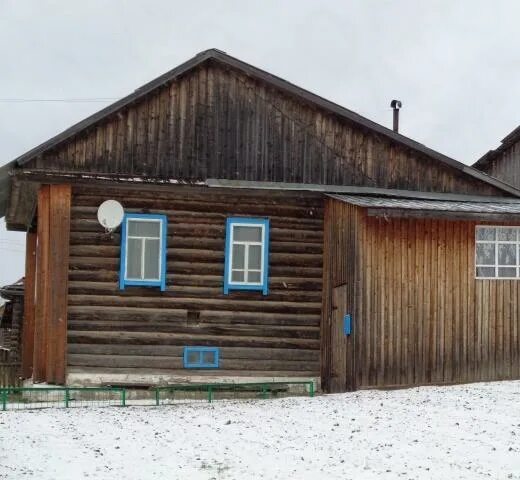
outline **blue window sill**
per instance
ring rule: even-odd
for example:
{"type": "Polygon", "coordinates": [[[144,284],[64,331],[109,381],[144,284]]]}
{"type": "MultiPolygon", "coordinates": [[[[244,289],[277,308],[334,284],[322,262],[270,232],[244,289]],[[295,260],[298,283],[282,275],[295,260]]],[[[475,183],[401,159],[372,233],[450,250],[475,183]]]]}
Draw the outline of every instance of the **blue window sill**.
{"type": "Polygon", "coordinates": [[[227,283],[224,287],[224,294],[228,294],[229,292],[234,290],[241,291],[262,291],[264,296],[268,294],[268,289],[267,285],[253,285],[237,284],[227,283]]]}
{"type": "Polygon", "coordinates": [[[125,287],[130,286],[153,287],[160,287],[161,292],[166,290],[166,286],[164,282],[160,281],[149,281],[127,280],[122,280],[124,281],[120,282],[119,288],[123,291],[125,287]]]}

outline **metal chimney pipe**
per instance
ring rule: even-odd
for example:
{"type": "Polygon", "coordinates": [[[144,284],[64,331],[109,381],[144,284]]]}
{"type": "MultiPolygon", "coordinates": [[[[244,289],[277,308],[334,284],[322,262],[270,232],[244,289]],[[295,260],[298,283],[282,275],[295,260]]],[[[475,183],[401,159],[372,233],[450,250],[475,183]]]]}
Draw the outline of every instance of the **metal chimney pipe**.
{"type": "Polygon", "coordinates": [[[397,133],[398,133],[399,129],[399,110],[402,106],[402,102],[398,100],[394,99],[395,100],[392,100],[390,105],[393,110],[393,131],[397,133]]]}

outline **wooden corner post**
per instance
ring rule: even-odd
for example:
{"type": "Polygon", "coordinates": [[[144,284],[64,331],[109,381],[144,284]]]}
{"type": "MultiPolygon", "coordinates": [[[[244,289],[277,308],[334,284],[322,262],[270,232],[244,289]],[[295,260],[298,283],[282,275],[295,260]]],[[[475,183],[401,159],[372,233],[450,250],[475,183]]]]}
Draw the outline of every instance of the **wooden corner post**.
{"type": "Polygon", "coordinates": [[[49,383],[64,384],[66,379],[67,317],[70,217],[71,189],[70,185],[42,185],[39,192],[38,202],[37,276],[36,285],[36,316],[34,336],[35,342],[33,378],[35,382],[45,381],[49,383]]]}
{"type": "Polygon", "coordinates": [[[36,259],[37,233],[34,231],[28,231],[26,237],[25,277],[24,284],[24,317],[22,325],[22,364],[21,369],[23,378],[31,378],[33,371],[35,312],[36,259]]]}

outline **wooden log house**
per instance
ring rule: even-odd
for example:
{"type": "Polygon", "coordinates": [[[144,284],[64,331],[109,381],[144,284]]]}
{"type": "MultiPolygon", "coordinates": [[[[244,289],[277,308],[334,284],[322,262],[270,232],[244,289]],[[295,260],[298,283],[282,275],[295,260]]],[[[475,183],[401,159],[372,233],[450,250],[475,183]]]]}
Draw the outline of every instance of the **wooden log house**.
{"type": "Polygon", "coordinates": [[[326,391],[335,392],[362,388],[520,378],[520,259],[520,190],[445,156],[357,114],[215,49],[197,56],[2,167],[0,171],[0,210],[10,230],[27,231],[27,248],[22,357],[24,376],[35,382],[82,385],[313,379],[326,391]],[[119,201],[126,213],[121,228],[106,232],[96,218],[98,207],[108,199],[119,201]]]}
{"type": "Polygon", "coordinates": [[[473,167],[495,177],[517,188],[520,188],[520,125],[511,132],[507,136],[503,138],[500,145],[495,149],[489,151],[478,160],[473,167]]]}

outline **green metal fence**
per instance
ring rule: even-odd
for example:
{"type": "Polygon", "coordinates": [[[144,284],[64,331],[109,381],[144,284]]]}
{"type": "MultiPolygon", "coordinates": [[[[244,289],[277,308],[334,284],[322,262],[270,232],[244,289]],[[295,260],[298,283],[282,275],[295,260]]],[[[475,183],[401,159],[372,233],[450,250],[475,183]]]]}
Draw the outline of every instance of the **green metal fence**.
{"type": "Polygon", "coordinates": [[[142,389],[115,387],[14,387],[0,388],[0,411],[57,407],[68,408],[92,406],[113,406],[146,405],[155,406],[197,402],[210,402],[224,400],[259,399],[279,398],[291,396],[315,396],[315,387],[313,381],[295,382],[235,383],[201,384],[180,384],[142,389]]]}

